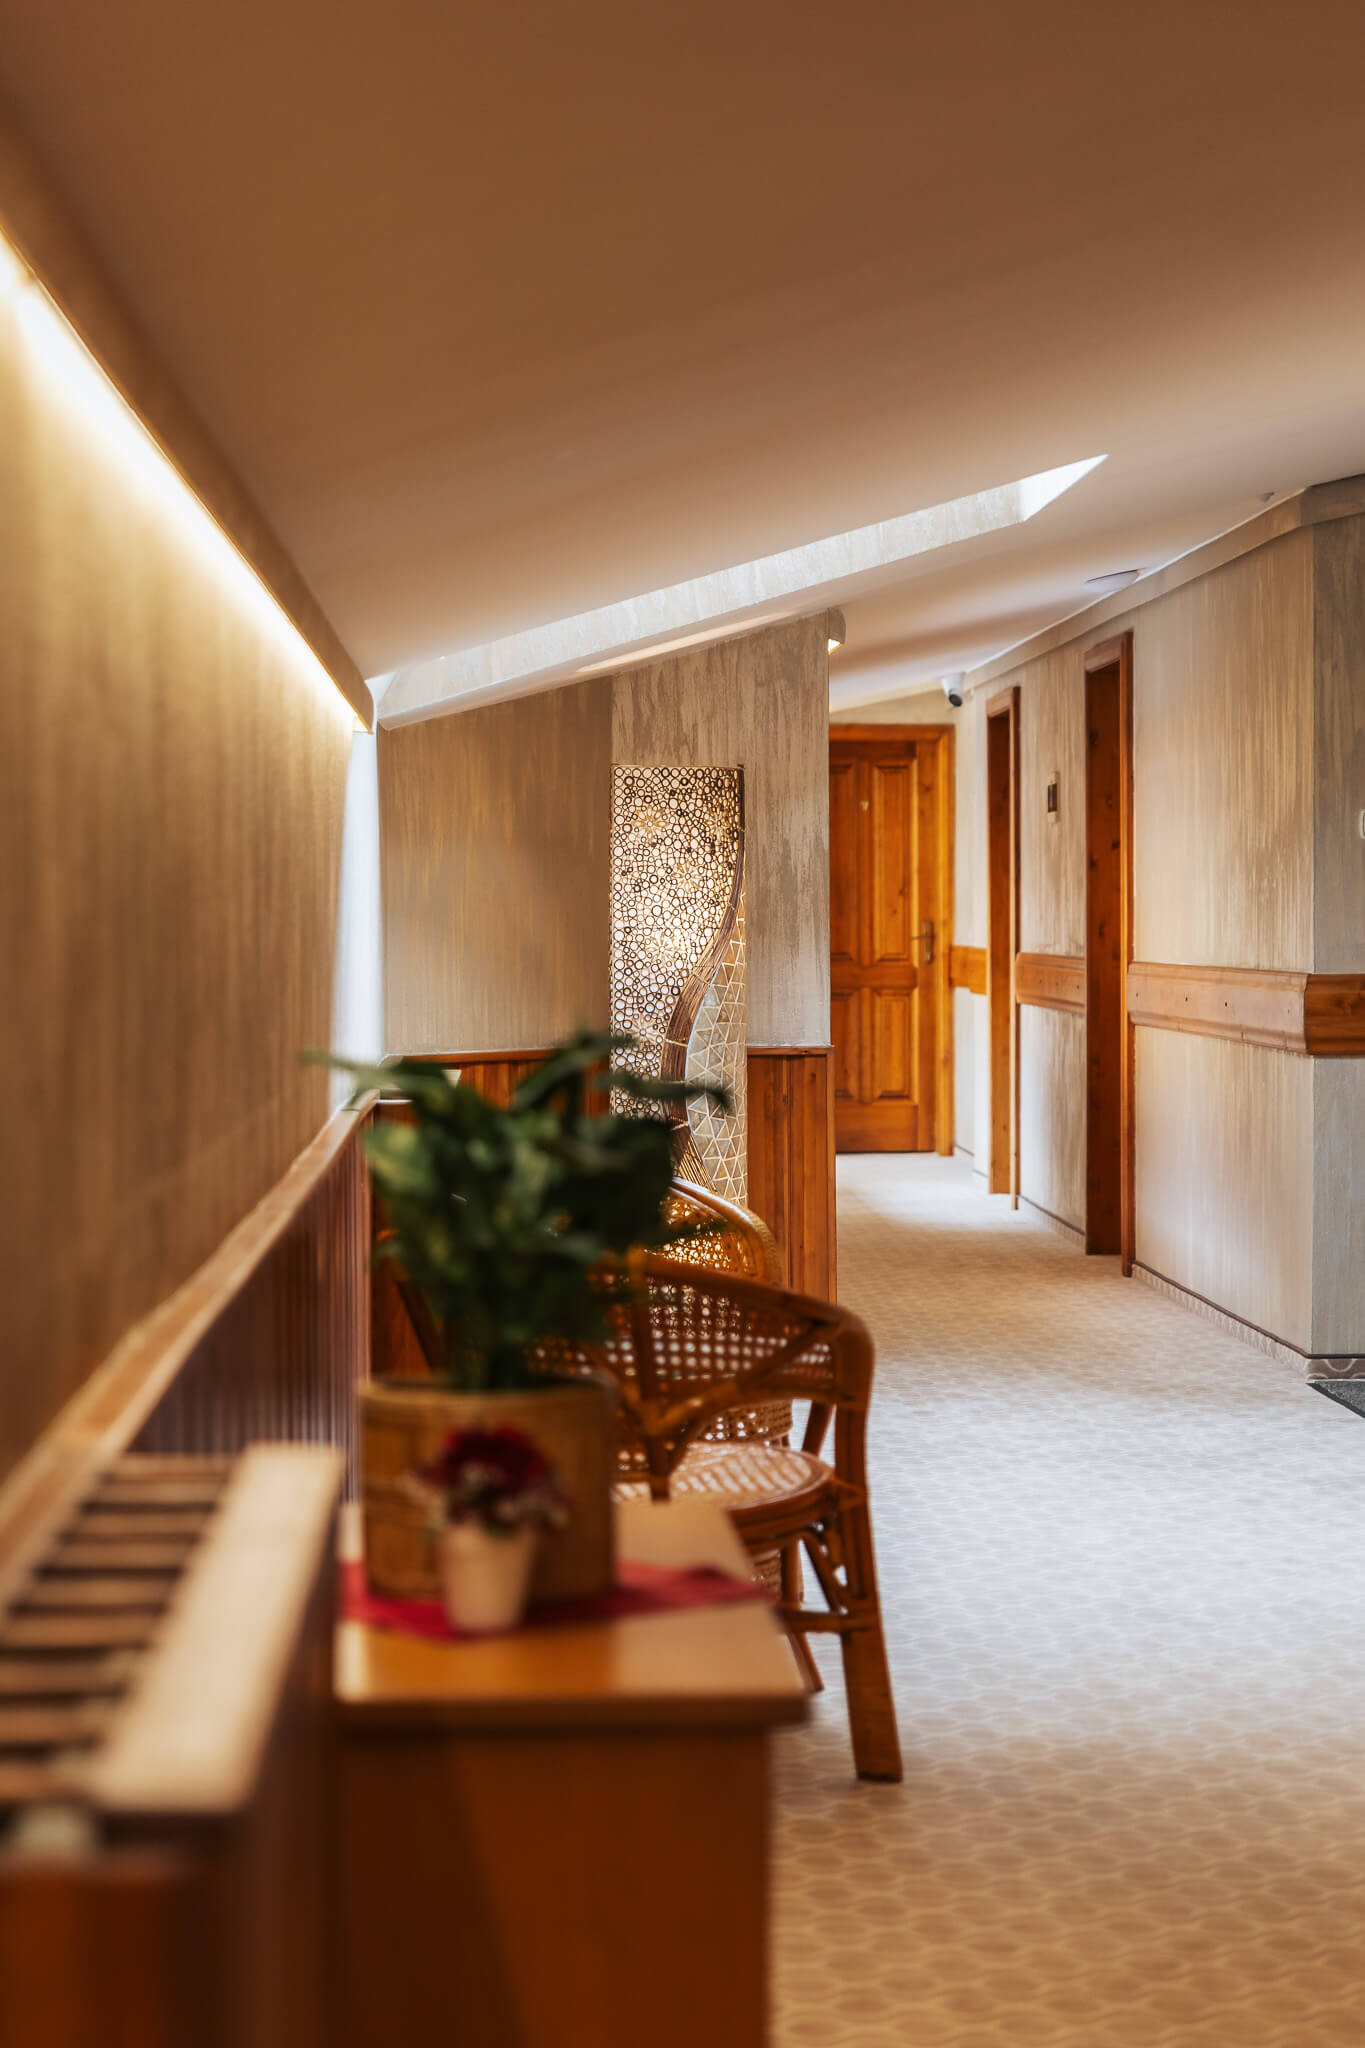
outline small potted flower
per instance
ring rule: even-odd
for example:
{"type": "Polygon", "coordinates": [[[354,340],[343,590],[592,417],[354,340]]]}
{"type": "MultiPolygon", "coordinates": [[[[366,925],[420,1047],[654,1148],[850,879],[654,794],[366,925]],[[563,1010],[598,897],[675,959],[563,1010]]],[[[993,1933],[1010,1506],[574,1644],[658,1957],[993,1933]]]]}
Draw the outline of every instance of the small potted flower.
{"type": "Polygon", "coordinates": [[[488,1429],[466,1428],[450,1432],[437,1456],[418,1469],[414,1482],[441,1534],[441,1566],[444,1607],[452,1628],[463,1633],[495,1633],[515,1627],[524,1614],[536,1550],[543,1529],[563,1527],[568,1506],[543,1453],[524,1432],[510,1425],[488,1429]]]}

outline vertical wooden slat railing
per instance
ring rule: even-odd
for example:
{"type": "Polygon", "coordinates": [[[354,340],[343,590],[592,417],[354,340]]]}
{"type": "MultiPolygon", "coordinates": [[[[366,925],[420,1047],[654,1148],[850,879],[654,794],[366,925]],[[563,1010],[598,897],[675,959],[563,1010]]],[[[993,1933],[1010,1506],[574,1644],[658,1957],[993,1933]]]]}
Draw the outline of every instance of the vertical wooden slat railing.
{"type": "Polygon", "coordinates": [[[355,1494],[357,1447],[355,1384],[369,1372],[370,1185],[360,1142],[362,1118],[319,1168],[279,1235],[240,1282],[192,1349],[134,1441],[139,1452],[233,1454],[254,1441],[321,1442],[341,1450],[347,1459],[347,1496],[355,1494]]]}

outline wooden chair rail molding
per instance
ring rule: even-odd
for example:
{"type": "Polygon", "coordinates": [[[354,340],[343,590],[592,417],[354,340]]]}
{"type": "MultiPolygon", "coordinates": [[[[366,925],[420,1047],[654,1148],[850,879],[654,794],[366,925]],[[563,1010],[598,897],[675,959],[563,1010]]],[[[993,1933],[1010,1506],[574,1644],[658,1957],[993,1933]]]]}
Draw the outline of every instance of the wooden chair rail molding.
{"type": "Polygon", "coordinates": [[[1316,1057],[1365,1057],[1365,974],[1314,974],[1306,972],[1142,963],[1133,963],[1127,970],[1127,1005],[1130,1022],[1141,1026],[1223,1038],[1316,1057]]]}
{"type": "Polygon", "coordinates": [[[1015,957],[1015,998],[1018,1003],[1084,1015],[1086,1007],[1086,964],[1083,956],[1059,955],[1020,952],[1015,957]]]}
{"type": "Polygon", "coordinates": [[[952,988],[965,988],[974,994],[984,996],[986,992],[987,956],[985,947],[953,945],[950,950],[949,981],[952,988]]]}

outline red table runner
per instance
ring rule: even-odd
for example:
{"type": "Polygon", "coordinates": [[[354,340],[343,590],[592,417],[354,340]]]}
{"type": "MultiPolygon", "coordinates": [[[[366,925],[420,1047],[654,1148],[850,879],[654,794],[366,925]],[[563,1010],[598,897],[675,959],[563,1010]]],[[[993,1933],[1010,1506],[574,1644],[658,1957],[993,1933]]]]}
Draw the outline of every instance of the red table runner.
{"type": "MultiPolygon", "coordinates": [[[[765,1586],[751,1579],[738,1579],[714,1567],[669,1568],[622,1561],[615,1586],[600,1595],[534,1604],[521,1626],[532,1629],[653,1614],[711,1605],[770,1598],[765,1586]]],[[[439,1601],[390,1599],[370,1592],[363,1562],[353,1560],[339,1566],[339,1618],[440,1640],[478,1639],[451,1628],[439,1601]]]]}

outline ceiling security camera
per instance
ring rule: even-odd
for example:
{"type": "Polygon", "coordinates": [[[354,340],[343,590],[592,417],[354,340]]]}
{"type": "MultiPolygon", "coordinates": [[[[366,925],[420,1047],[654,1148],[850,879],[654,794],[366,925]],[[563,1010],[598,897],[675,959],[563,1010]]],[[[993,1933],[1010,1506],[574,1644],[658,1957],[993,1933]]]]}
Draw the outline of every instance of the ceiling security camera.
{"type": "Polygon", "coordinates": [[[963,684],[965,680],[965,672],[960,672],[943,678],[943,688],[949,702],[955,709],[961,707],[964,701],[963,684]]]}

